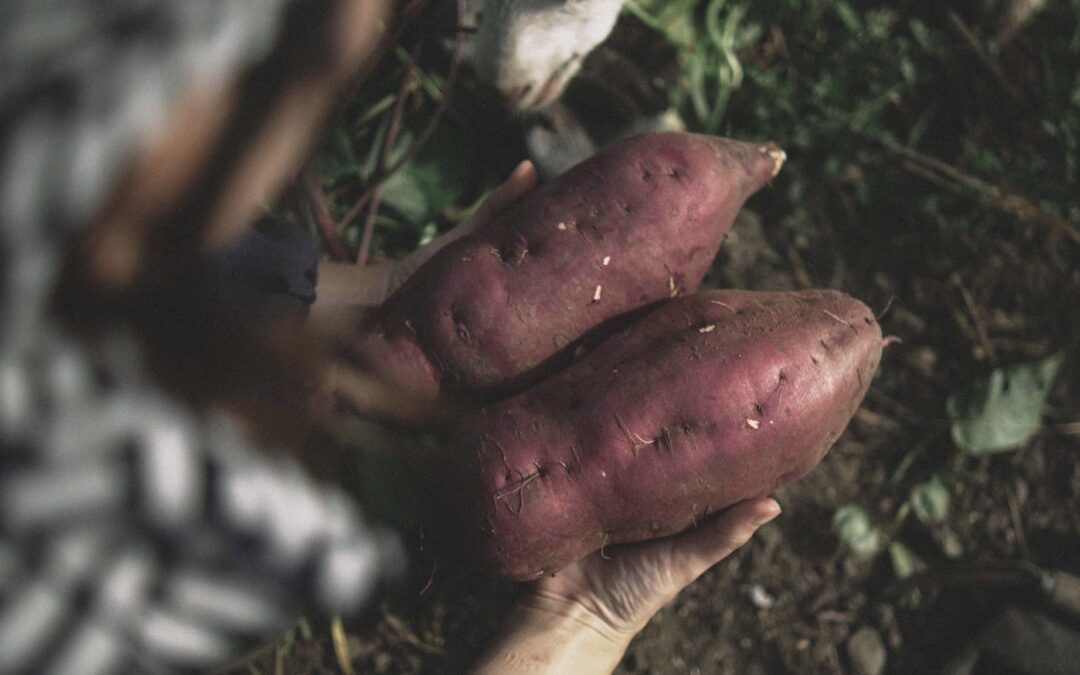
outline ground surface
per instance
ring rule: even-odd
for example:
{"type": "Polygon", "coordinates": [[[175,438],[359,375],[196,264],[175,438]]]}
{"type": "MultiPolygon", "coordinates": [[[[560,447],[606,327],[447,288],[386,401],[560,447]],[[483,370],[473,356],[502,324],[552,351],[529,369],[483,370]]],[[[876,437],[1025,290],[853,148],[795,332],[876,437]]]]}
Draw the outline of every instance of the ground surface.
{"type": "MultiPolygon", "coordinates": [[[[678,64],[663,86],[692,129],[781,142],[792,158],[774,184],[749,205],[759,218],[742,218],[719,259],[710,284],[762,289],[828,287],[843,289],[882,312],[883,329],[903,342],[889,348],[863,409],[821,467],[779,495],[785,513],[740,551],[686,590],[640,634],[619,669],[626,673],[856,673],[848,643],[858,628],[873,627],[887,648],[887,672],[931,672],[1012,597],[991,584],[897,598],[883,594],[908,561],[919,570],[986,560],[1019,560],[1080,573],[1080,195],[1080,6],[1053,0],[1029,21],[1011,25],[994,3],[760,1],[733,18],[733,8],[667,3],[671,10],[641,10],[669,35],[678,64]],[[946,398],[999,367],[1036,361],[1056,353],[1066,355],[1037,432],[1018,450],[978,457],[959,448],[951,437],[946,398]],[[862,508],[881,537],[877,555],[859,558],[842,545],[831,523],[837,510],[849,504],[862,508]],[[743,73],[719,114],[714,108],[734,78],[704,28],[711,10],[719,27],[741,20],[733,49],[743,73]],[[936,474],[951,502],[939,522],[923,522],[911,505],[912,491],[936,474]],[[679,24],[678,11],[700,21],[679,24]]],[[[368,617],[345,618],[339,641],[357,673],[461,672],[496,630],[516,591],[506,584],[440,571],[423,597],[414,589],[380,603],[368,617]]],[[[513,127],[491,111],[469,108],[467,83],[459,83],[444,124],[469,150],[471,172],[459,189],[438,177],[438,152],[418,172],[418,186],[437,187],[450,196],[429,213],[380,212],[372,251],[395,256],[449,221],[519,158],[513,127]]],[[[400,83],[402,53],[351,109],[353,153],[332,150],[323,177],[337,215],[366,187],[345,177],[390,111],[377,105],[400,83]],[[327,175],[343,160],[342,176],[327,175]]],[[[305,623],[241,668],[252,672],[339,672],[328,622],[305,623]]],[[[433,102],[418,100],[407,113],[422,123],[432,115],[433,102]]],[[[360,237],[356,225],[343,237],[354,250],[360,237]]]]}

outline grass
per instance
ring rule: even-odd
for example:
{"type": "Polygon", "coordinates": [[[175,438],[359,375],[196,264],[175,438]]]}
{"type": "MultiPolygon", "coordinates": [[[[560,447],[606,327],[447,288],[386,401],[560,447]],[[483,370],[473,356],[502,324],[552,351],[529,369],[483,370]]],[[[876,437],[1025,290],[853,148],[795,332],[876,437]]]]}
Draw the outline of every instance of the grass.
{"type": "MultiPolygon", "coordinates": [[[[848,199],[869,219],[926,225],[925,233],[947,242],[996,210],[1015,216],[999,203],[1003,195],[1016,196],[1041,223],[1074,233],[1080,228],[1080,207],[1075,188],[1080,170],[1080,35],[1075,2],[1054,1],[1009,45],[1000,47],[987,37],[989,29],[948,8],[952,2],[931,9],[916,3],[825,2],[809,0],[763,0],[754,2],[630,0],[625,11],[645,23],[676,49],[683,76],[665,84],[668,97],[692,131],[776,139],[793,159],[784,171],[783,192],[770,206],[781,219],[813,227],[813,198],[848,199]],[[951,167],[946,176],[912,157],[929,157],[951,167]]],[[[378,215],[374,254],[397,257],[460,218],[514,161],[489,149],[460,86],[431,143],[394,181],[378,215]]],[[[318,159],[334,217],[342,217],[351,203],[380,177],[379,159],[401,91],[408,97],[390,157],[401,157],[428,121],[447,84],[438,58],[421,59],[412,82],[404,83],[411,52],[403,45],[356,97],[318,159]]],[[[344,228],[343,238],[354,248],[359,239],[358,218],[344,228]]],[[[430,32],[422,44],[429,55],[437,50],[430,32]]]]}

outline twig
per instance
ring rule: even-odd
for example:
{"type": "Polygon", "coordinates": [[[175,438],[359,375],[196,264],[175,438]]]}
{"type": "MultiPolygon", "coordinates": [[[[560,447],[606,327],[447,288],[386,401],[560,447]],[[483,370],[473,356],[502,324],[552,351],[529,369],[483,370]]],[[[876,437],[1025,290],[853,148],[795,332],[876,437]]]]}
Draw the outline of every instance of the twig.
{"type": "Polygon", "coordinates": [[[921,165],[909,160],[904,160],[900,163],[902,168],[953,194],[961,196],[965,193],[964,187],[948,179],[921,165]]]}
{"type": "Polygon", "coordinates": [[[307,196],[315,220],[323,236],[331,259],[335,261],[345,261],[350,259],[350,255],[338,233],[337,227],[330,213],[325,194],[323,191],[321,178],[312,166],[303,173],[302,180],[303,188],[307,196]]]}
{"type": "Polygon", "coordinates": [[[1052,428],[1057,432],[1066,435],[1075,435],[1080,434],[1080,421],[1075,422],[1063,423],[1053,425],[1052,428]]]}
{"type": "Polygon", "coordinates": [[[425,642],[412,632],[397,616],[384,610],[383,616],[385,621],[390,627],[403,641],[425,653],[436,656],[442,656],[446,654],[445,649],[425,642]]]}
{"type": "MultiPolygon", "coordinates": [[[[463,40],[463,32],[459,30],[455,32],[455,41],[451,61],[442,95],[427,125],[418,136],[416,140],[399,160],[388,170],[384,180],[395,173],[418,153],[426,143],[438,125],[444,113],[452,90],[456,82],[462,58],[463,40]]],[[[463,0],[457,0],[457,25],[461,26],[464,20],[463,0]]]]}
{"type": "Polygon", "coordinates": [[[371,187],[350,208],[338,225],[338,231],[354,219],[375,195],[377,188],[381,192],[381,187],[387,179],[398,171],[422,149],[440,122],[457,79],[462,57],[464,31],[460,29],[464,22],[464,0],[457,0],[457,27],[451,61],[442,94],[428,123],[418,136],[416,140],[397,162],[379,176],[371,187]]]}
{"type": "Polygon", "coordinates": [[[1012,527],[1022,554],[1026,559],[1030,559],[1030,552],[1024,531],[1020,513],[1019,503],[1012,487],[1007,487],[1006,492],[1010,515],[1012,522],[1012,527]]]}
{"type": "Polygon", "coordinates": [[[1025,101],[1022,92],[1008,80],[1000,65],[984,51],[978,39],[959,15],[950,9],[947,13],[948,20],[964,40],[980,62],[993,76],[999,86],[1015,104],[1025,105],[1025,101]]]}
{"type": "MultiPolygon", "coordinates": [[[[388,177],[386,170],[392,150],[396,144],[401,127],[401,122],[405,105],[412,94],[417,64],[420,56],[422,40],[414,48],[407,66],[391,116],[390,122],[379,157],[378,170],[380,176],[388,177]]],[[[385,180],[381,179],[371,189],[367,216],[364,223],[356,260],[358,266],[366,263],[385,180]]]]}
{"type": "Polygon", "coordinates": [[[895,415],[904,419],[908,422],[917,426],[922,426],[928,419],[917,414],[882,391],[874,387],[870,387],[868,391],[868,396],[879,401],[892,410],[895,415]]]}
{"type": "Polygon", "coordinates": [[[958,288],[968,312],[972,319],[978,338],[992,365],[996,367],[998,363],[996,353],[988,335],[985,324],[972,296],[963,283],[958,273],[953,273],[950,280],[958,288]]]}
{"type": "Polygon", "coordinates": [[[377,50],[369,59],[370,66],[357,75],[355,84],[348,98],[352,99],[364,84],[371,73],[384,58],[389,51],[396,45],[407,28],[411,25],[411,21],[424,11],[432,0],[412,0],[402,11],[397,24],[397,29],[394,34],[380,44],[377,50]]]}
{"type": "Polygon", "coordinates": [[[360,197],[348,210],[339,222],[335,226],[337,232],[343,231],[345,227],[354,220],[361,211],[366,206],[373,195],[373,190],[369,189],[363,193],[360,197]]]}
{"type": "Polygon", "coordinates": [[[881,145],[891,152],[911,161],[900,163],[903,168],[957,194],[961,194],[961,188],[976,192],[984,196],[992,208],[1025,222],[1031,222],[1062,231],[1074,243],[1080,244],[1080,229],[1056,215],[1036,205],[1020,194],[1010,193],[995,185],[965,173],[941,160],[896,143],[867,135],[866,139],[881,145]]]}

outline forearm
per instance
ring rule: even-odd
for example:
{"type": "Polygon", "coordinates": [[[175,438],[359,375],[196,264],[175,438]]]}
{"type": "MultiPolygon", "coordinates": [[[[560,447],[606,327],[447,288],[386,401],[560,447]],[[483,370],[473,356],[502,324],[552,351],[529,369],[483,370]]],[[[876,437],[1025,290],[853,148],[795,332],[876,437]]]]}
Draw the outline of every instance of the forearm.
{"type": "Polygon", "coordinates": [[[468,229],[460,226],[445,233],[400,261],[384,261],[367,265],[327,262],[320,263],[316,299],[310,309],[309,320],[317,332],[329,337],[350,337],[359,321],[366,313],[377,307],[396,290],[424,263],[446,245],[466,234],[468,229]]]}
{"type": "Polygon", "coordinates": [[[428,244],[416,250],[401,261],[385,261],[364,265],[323,261],[320,265],[316,300],[311,309],[311,315],[314,321],[320,324],[344,313],[355,315],[378,306],[395,291],[424,263],[446,245],[468,233],[468,228],[460,226],[441,235],[428,244]]]}
{"type": "Polygon", "coordinates": [[[504,622],[508,628],[489,648],[471,671],[476,675],[527,673],[540,675],[570,673],[611,673],[620,661],[635,632],[619,631],[607,626],[594,614],[581,605],[561,598],[533,594],[518,603],[504,622]]]}

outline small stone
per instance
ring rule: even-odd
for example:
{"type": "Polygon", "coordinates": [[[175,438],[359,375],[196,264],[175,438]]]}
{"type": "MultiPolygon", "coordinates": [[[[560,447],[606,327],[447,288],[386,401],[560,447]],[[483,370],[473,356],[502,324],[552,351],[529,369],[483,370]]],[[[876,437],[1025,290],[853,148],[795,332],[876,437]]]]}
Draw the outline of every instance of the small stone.
{"type": "Polygon", "coordinates": [[[715,328],[715,324],[709,324],[698,329],[698,333],[707,333],[712,332],[715,328]]]}
{"type": "Polygon", "coordinates": [[[884,671],[887,653],[882,638],[877,630],[868,626],[864,626],[856,631],[848,641],[847,646],[848,656],[852,665],[853,672],[859,675],[879,675],[884,671]]]}
{"type": "Polygon", "coordinates": [[[746,422],[749,427],[753,429],[759,429],[760,425],[760,421],[755,419],[747,418],[746,422]]]}
{"type": "Polygon", "coordinates": [[[602,261],[602,265],[604,266],[608,266],[609,265],[611,260],[611,256],[605,256],[602,261]]]}
{"type": "Polygon", "coordinates": [[[770,609],[775,603],[775,598],[768,593],[760,584],[754,584],[750,590],[750,599],[752,604],[759,609],[770,609]]]}
{"type": "Polygon", "coordinates": [[[558,230],[566,230],[567,226],[565,222],[559,222],[557,226],[558,230]]]}
{"type": "Polygon", "coordinates": [[[938,540],[942,550],[946,557],[953,560],[956,560],[962,557],[964,553],[964,548],[959,538],[951,528],[945,527],[938,536],[938,540]]]}

